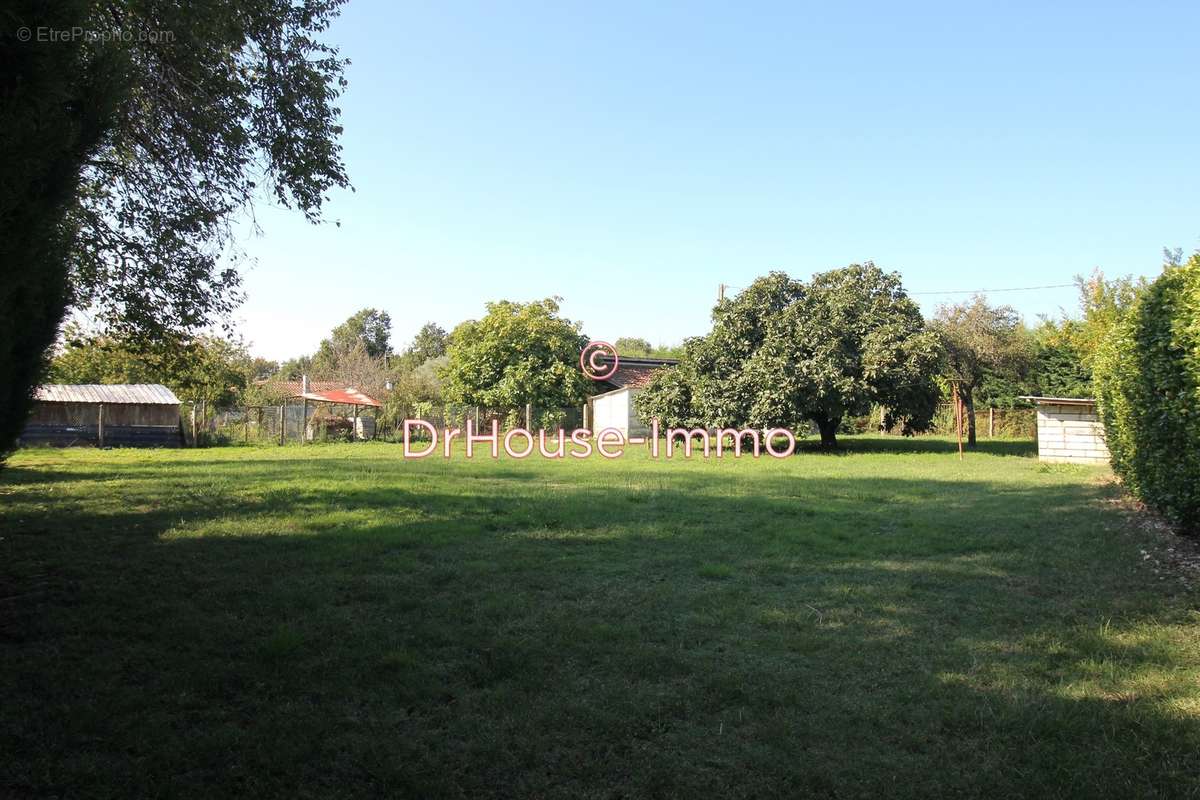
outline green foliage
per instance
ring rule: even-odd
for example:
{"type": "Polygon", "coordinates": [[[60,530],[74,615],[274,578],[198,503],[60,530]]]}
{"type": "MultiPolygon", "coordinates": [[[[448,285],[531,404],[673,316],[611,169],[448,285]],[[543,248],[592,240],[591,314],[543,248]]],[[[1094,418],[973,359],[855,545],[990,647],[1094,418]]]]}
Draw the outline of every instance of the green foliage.
{"type": "Polygon", "coordinates": [[[1082,367],[1093,371],[1099,353],[1112,329],[1123,319],[1146,288],[1147,282],[1145,278],[1128,276],[1111,279],[1106,279],[1100,269],[1095,269],[1090,277],[1077,276],[1076,281],[1079,290],[1082,319],[1065,328],[1076,351],[1080,354],[1082,367]]]}
{"type": "Polygon", "coordinates": [[[410,371],[431,360],[444,356],[449,345],[450,336],[446,331],[434,322],[427,322],[417,333],[410,344],[396,361],[398,369],[404,372],[410,371]]]}
{"type": "Polygon", "coordinates": [[[524,303],[503,301],[486,304],[487,314],[481,319],[464,322],[454,330],[447,354],[449,362],[443,374],[445,397],[452,402],[498,410],[517,409],[530,402],[541,409],[580,406],[594,385],[581,374],[578,362],[582,348],[589,341],[580,332],[579,324],[558,316],[559,304],[557,297],[539,301],[524,303]]]}
{"type": "Polygon", "coordinates": [[[1034,347],[1015,310],[1009,306],[990,306],[982,295],[976,295],[967,303],[939,306],[933,326],[941,340],[945,355],[943,371],[947,380],[958,384],[967,409],[968,445],[975,446],[976,440],[975,398],[978,393],[985,401],[1000,405],[1010,405],[1021,392],[1023,378],[1034,356],[1034,347]]]}
{"type": "Polygon", "coordinates": [[[444,400],[441,373],[449,365],[449,358],[444,355],[427,360],[415,369],[401,373],[395,383],[393,390],[387,394],[379,419],[384,425],[393,426],[401,424],[404,419],[425,416],[432,408],[443,406],[444,400]]]}
{"type": "Polygon", "coordinates": [[[682,345],[671,345],[661,344],[654,346],[646,339],[638,337],[620,337],[613,344],[621,358],[640,358],[677,359],[681,357],[684,349],[682,345]]]}
{"type": "Polygon", "coordinates": [[[1026,394],[1054,397],[1091,397],[1094,391],[1092,387],[1092,372],[1085,362],[1085,358],[1075,334],[1080,329],[1080,323],[1068,319],[1059,324],[1046,321],[1035,331],[1035,347],[1033,363],[1030,368],[1026,394]]]}
{"type": "Polygon", "coordinates": [[[653,348],[649,341],[643,338],[635,337],[620,337],[613,343],[619,355],[623,357],[650,357],[653,351],[653,348]]]}
{"type": "Polygon", "coordinates": [[[449,342],[449,334],[442,328],[434,322],[427,322],[414,337],[406,353],[414,356],[419,364],[445,355],[449,342]]]}
{"type": "Polygon", "coordinates": [[[89,336],[74,328],[69,328],[61,351],[51,362],[48,378],[51,382],[73,384],[160,383],[171,389],[181,400],[205,403],[210,408],[236,406],[246,402],[245,391],[272,363],[251,357],[242,345],[215,337],[196,337],[185,340],[172,340],[150,345],[139,341],[125,341],[109,336],[89,336]]]}
{"type": "Polygon", "coordinates": [[[340,0],[234,0],[228,3],[104,2],[16,0],[5,5],[0,46],[0,148],[6,162],[0,193],[0,449],[8,450],[23,424],[31,397],[68,304],[84,309],[116,336],[153,343],[191,335],[226,316],[240,300],[238,271],[222,264],[231,240],[229,221],[265,189],[276,204],[297,209],[316,222],[329,189],[348,185],[340,155],[337,98],[345,84],[342,59],[318,38],[336,15],[340,0]],[[19,28],[123,33],[120,37],[71,36],[56,41],[22,40],[13,34],[19,28]]]}
{"type": "Polygon", "coordinates": [[[322,340],[314,357],[312,366],[315,372],[331,373],[337,371],[341,361],[360,348],[369,359],[381,359],[390,353],[391,318],[387,312],[372,308],[363,308],[333,329],[329,338],[322,340]]]}
{"type": "Polygon", "coordinates": [[[1184,528],[1200,531],[1200,252],[1185,264],[1168,267],[1115,322],[1096,359],[1095,384],[1114,469],[1134,495],[1184,528]]]}
{"type": "Polygon", "coordinates": [[[692,392],[698,381],[695,372],[695,359],[688,356],[686,343],[680,365],[661,369],[654,373],[649,384],[634,396],[633,401],[635,410],[641,420],[658,420],[662,427],[684,427],[689,428],[705,425],[695,409],[692,392]]]}
{"type": "Polygon", "coordinates": [[[666,414],[659,420],[682,419],[709,426],[789,427],[797,430],[811,420],[820,428],[824,445],[836,445],[836,430],[843,417],[868,414],[873,404],[885,405],[890,424],[901,424],[908,433],[923,429],[931,419],[938,394],[933,378],[939,355],[937,338],[926,329],[918,307],[905,295],[897,273],[885,273],[870,262],[816,275],[806,284],[777,271],[759,279],[736,297],[723,301],[713,310],[714,327],[708,336],[687,341],[680,369],[659,375],[634,401],[643,418],[666,414]]]}

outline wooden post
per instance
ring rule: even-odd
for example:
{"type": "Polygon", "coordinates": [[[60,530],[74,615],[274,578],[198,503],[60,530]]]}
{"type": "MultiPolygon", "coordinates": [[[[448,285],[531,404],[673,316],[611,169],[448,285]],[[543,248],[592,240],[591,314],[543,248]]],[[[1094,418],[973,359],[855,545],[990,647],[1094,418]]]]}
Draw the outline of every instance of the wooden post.
{"type": "Polygon", "coordinates": [[[250,408],[248,405],[244,410],[244,442],[248,444],[249,442],[249,414],[250,408]]]}
{"type": "Polygon", "coordinates": [[[285,442],[285,415],[286,401],[281,401],[281,404],[279,408],[279,445],[282,446],[285,442]]]}
{"type": "Polygon", "coordinates": [[[105,446],[104,423],[104,404],[100,403],[98,406],[97,429],[98,427],[98,447],[102,448],[105,446]]]}
{"type": "Polygon", "coordinates": [[[308,414],[307,410],[308,406],[308,401],[305,397],[302,402],[302,414],[301,437],[301,444],[307,444],[307,430],[308,432],[307,424],[308,414]]]}
{"type": "Polygon", "coordinates": [[[358,404],[353,404],[353,421],[351,441],[356,441],[358,438],[358,421],[359,417],[358,412],[358,404]]]}
{"type": "Polygon", "coordinates": [[[993,438],[994,434],[994,408],[989,408],[988,430],[988,434],[989,438],[993,438]]]}
{"type": "Polygon", "coordinates": [[[532,403],[527,403],[525,407],[525,430],[532,431],[532,403]]]}
{"type": "Polygon", "coordinates": [[[589,405],[586,401],[583,406],[582,415],[582,428],[589,431],[589,405]]]}
{"type": "Polygon", "coordinates": [[[198,447],[197,430],[197,405],[196,401],[192,401],[191,407],[190,418],[191,435],[192,447],[198,447]]]}
{"type": "Polygon", "coordinates": [[[962,427],[963,421],[962,402],[957,383],[953,383],[953,400],[955,408],[957,437],[959,457],[961,461],[963,457],[962,427]]]}
{"type": "Polygon", "coordinates": [[[474,411],[474,429],[478,434],[480,422],[480,411],[479,406],[475,406],[474,411]]]}

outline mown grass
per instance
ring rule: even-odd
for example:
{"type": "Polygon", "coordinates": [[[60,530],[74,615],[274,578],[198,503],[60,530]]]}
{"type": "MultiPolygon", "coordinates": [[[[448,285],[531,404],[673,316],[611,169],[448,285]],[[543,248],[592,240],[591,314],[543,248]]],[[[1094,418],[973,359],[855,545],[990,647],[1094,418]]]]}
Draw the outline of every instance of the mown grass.
{"type": "Polygon", "coordinates": [[[1200,636],[1195,595],[1152,572],[1138,552],[1150,544],[1113,509],[1106,469],[1040,466],[1027,443],[994,442],[959,463],[949,442],[860,438],[839,455],[805,453],[786,460],[653,461],[638,452],[619,461],[401,460],[398,446],[384,444],[173,451],[23,451],[0,476],[0,693],[0,796],[339,797],[388,794],[403,797],[1184,796],[1200,793],[1200,636]]]}

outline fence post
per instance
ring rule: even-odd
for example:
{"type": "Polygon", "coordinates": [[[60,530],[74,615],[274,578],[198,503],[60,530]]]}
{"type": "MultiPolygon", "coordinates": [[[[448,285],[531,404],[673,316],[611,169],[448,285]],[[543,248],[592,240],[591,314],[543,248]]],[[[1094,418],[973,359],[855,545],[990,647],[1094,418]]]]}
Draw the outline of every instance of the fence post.
{"type": "Polygon", "coordinates": [[[532,403],[527,403],[525,407],[525,428],[528,432],[532,430],[532,403]]]}
{"type": "Polygon", "coordinates": [[[988,433],[989,438],[993,438],[994,434],[994,408],[989,408],[988,433]]]}
{"type": "Polygon", "coordinates": [[[191,406],[190,417],[191,439],[193,447],[198,447],[197,428],[197,405],[196,401],[192,401],[191,406]]]}
{"type": "Polygon", "coordinates": [[[98,446],[103,449],[104,445],[104,404],[101,402],[98,406],[98,416],[97,420],[98,436],[98,446]]]}
{"type": "Polygon", "coordinates": [[[582,428],[586,430],[590,430],[589,425],[589,404],[585,401],[582,411],[582,428]]]}
{"type": "Polygon", "coordinates": [[[285,415],[286,401],[282,401],[279,407],[279,445],[282,446],[285,442],[285,415]]]}
{"type": "Polygon", "coordinates": [[[244,441],[247,445],[249,442],[249,415],[250,407],[246,406],[244,410],[244,441]]]}

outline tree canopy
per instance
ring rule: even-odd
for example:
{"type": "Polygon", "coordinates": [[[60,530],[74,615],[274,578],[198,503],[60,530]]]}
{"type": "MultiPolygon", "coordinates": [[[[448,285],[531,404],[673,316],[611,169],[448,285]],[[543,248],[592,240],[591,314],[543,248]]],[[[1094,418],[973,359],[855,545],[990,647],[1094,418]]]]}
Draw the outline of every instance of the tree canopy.
{"type": "Polygon", "coordinates": [[[986,380],[1016,384],[1020,379],[1033,355],[1030,341],[1024,334],[1019,315],[1011,306],[990,306],[982,295],[977,295],[965,303],[939,306],[932,326],[941,338],[945,356],[945,377],[958,383],[967,410],[969,447],[976,445],[975,396],[986,380]]]}
{"type": "Polygon", "coordinates": [[[313,359],[313,369],[329,372],[336,371],[340,362],[349,358],[359,349],[369,359],[381,359],[390,353],[391,318],[387,312],[372,308],[363,308],[333,329],[330,336],[321,342],[313,359]]]}
{"type": "Polygon", "coordinates": [[[635,400],[639,413],[648,417],[669,413],[663,424],[697,424],[720,427],[797,428],[810,421],[817,425],[824,446],[836,446],[836,430],[844,416],[868,413],[872,404],[886,407],[886,425],[901,424],[907,434],[921,430],[930,424],[938,395],[934,379],[939,356],[938,338],[926,328],[917,305],[904,293],[898,273],[885,273],[870,262],[817,274],[808,282],[797,281],[778,271],[758,279],[736,297],[724,300],[713,311],[713,329],[707,336],[687,340],[679,368],[659,374],[635,400]]]}
{"type": "Polygon", "coordinates": [[[514,410],[530,404],[546,410],[581,405],[594,385],[580,372],[578,360],[588,338],[580,333],[580,324],[559,316],[559,298],[548,299],[525,303],[502,301],[486,304],[487,314],[481,319],[464,322],[453,331],[447,352],[448,362],[443,374],[445,396],[452,402],[498,410],[514,410]]]}
{"type": "Polygon", "coordinates": [[[245,390],[256,380],[273,371],[274,363],[251,357],[242,344],[217,337],[203,336],[176,342],[160,342],[152,346],[139,342],[136,347],[110,335],[88,335],[73,326],[67,332],[63,349],[52,359],[48,377],[52,382],[74,384],[139,383],[163,383],[183,401],[204,402],[210,408],[234,404],[241,399],[245,390]]]}
{"type": "Polygon", "coordinates": [[[152,343],[197,332],[220,320],[240,301],[240,277],[229,255],[231,217],[262,195],[317,222],[330,189],[349,186],[340,153],[337,98],[344,87],[344,59],[319,38],[336,15],[342,0],[234,0],[226,3],[110,2],[16,0],[5,9],[0,48],[0,149],[6,159],[0,191],[0,452],[10,447],[20,429],[57,328],[68,306],[82,308],[122,340],[152,343]],[[12,34],[18,28],[123,32],[121,37],[80,36],[48,41],[12,34]]]}
{"type": "Polygon", "coordinates": [[[399,367],[406,372],[413,370],[432,359],[437,359],[445,355],[450,339],[449,334],[440,326],[433,322],[428,322],[422,326],[409,345],[400,356],[399,367]]]}

